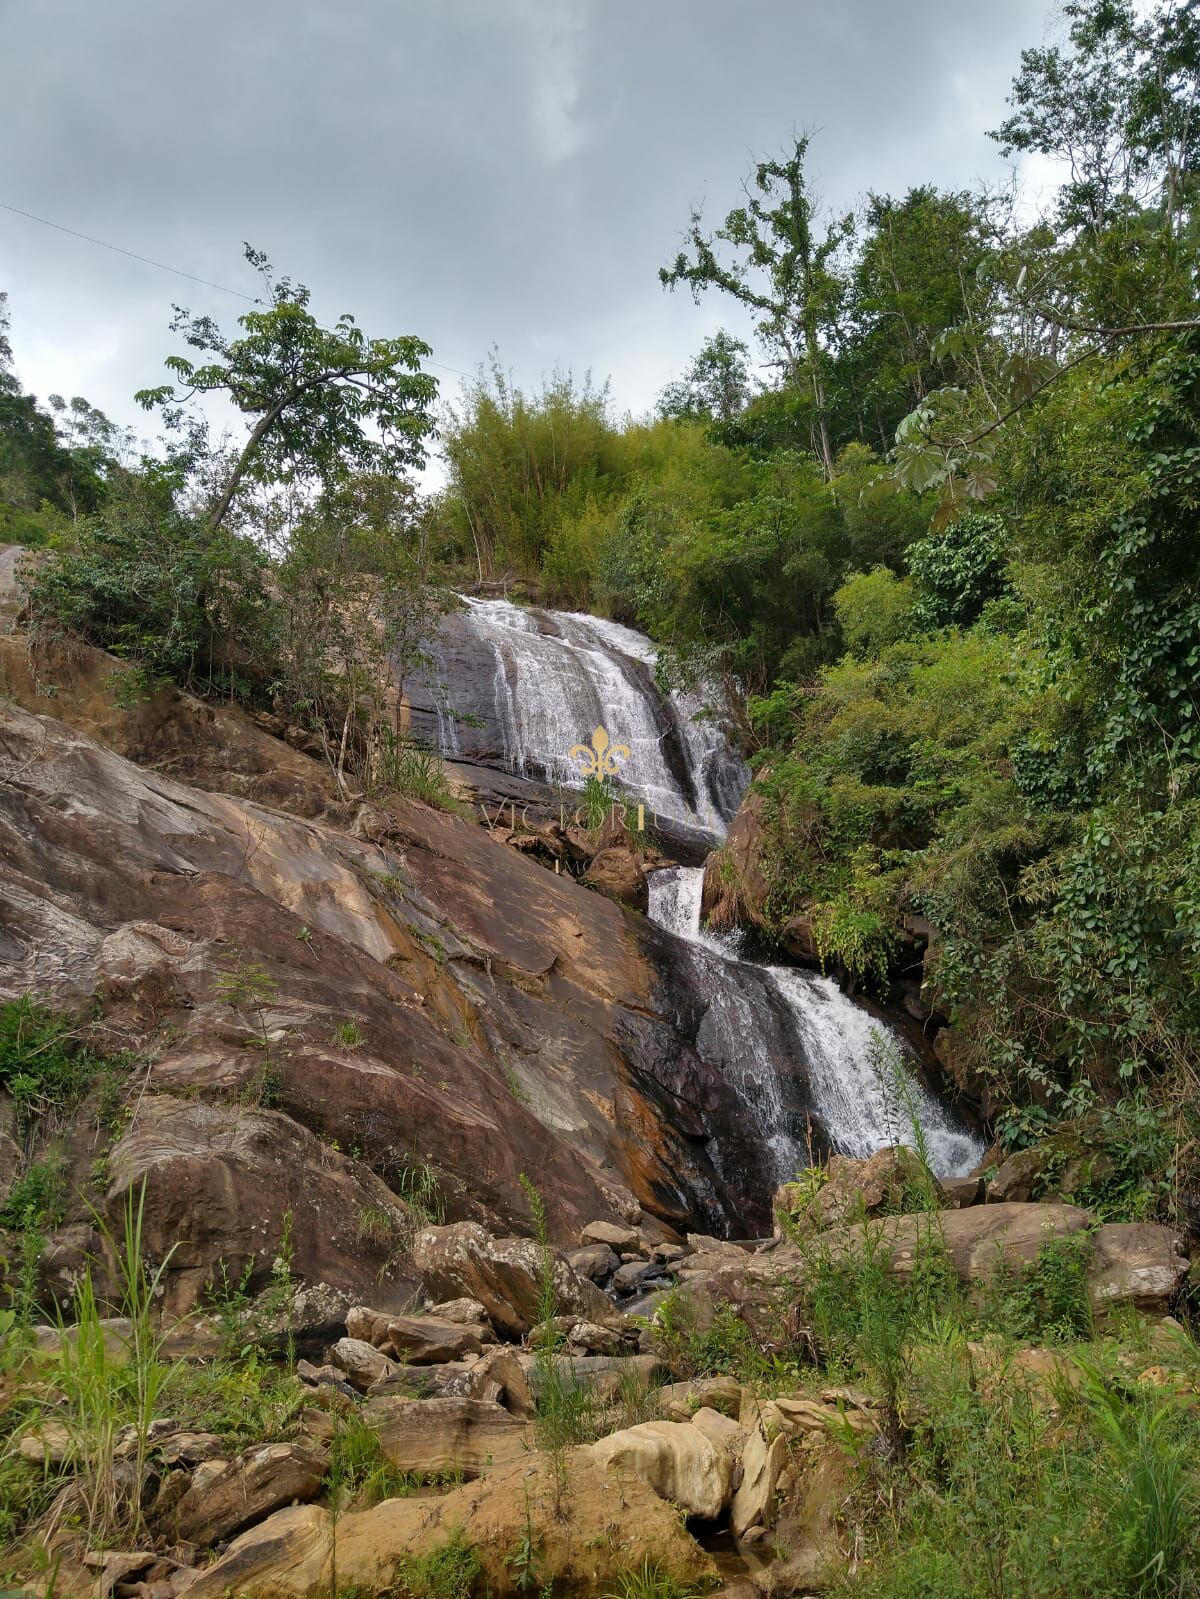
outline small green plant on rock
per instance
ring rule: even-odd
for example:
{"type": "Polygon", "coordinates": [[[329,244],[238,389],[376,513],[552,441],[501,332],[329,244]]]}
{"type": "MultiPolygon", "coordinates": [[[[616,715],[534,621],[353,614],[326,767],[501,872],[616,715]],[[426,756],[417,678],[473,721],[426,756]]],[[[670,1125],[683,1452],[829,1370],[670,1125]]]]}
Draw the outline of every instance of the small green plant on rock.
{"type": "Polygon", "coordinates": [[[258,963],[240,962],[236,967],[217,976],[217,995],[234,1010],[254,1016],[261,1039],[260,1047],[267,1050],[270,1043],[267,1019],[268,1008],[277,996],[277,984],[268,972],[258,963]]]}
{"type": "Polygon", "coordinates": [[[423,1555],[404,1555],[397,1565],[395,1575],[395,1593],[402,1599],[469,1599],[482,1572],[482,1563],[476,1550],[466,1541],[460,1529],[456,1529],[445,1543],[435,1550],[423,1555]]]}
{"type": "Polygon", "coordinates": [[[1091,1233],[1086,1231],[1066,1236],[1046,1235],[1032,1263],[1016,1267],[999,1253],[993,1271],[984,1286],[982,1316],[986,1325],[1017,1341],[1069,1342],[1090,1337],[1094,1326],[1087,1277],[1093,1246],[1091,1233]]]}

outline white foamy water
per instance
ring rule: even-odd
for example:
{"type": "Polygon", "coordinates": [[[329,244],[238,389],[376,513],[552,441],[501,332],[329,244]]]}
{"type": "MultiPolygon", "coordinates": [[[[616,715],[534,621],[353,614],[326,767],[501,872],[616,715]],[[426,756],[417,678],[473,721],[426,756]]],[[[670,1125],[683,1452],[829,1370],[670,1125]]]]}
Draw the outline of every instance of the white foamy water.
{"type": "Polygon", "coordinates": [[[759,1125],[775,1178],[785,1180],[809,1161],[805,1129],[805,1100],[837,1152],[861,1158],[888,1144],[913,1143],[912,1117],[920,1124],[934,1172],[940,1176],[964,1175],[979,1162],[984,1146],[907,1070],[900,1085],[879,1072],[873,1062],[872,1039],[880,1033],[903,1051],[894,1032],[843,993],[832,980],[807,971],[747,961],[738,956],[737,941],[704,931],[700,926],[703,868],[674,868],[653,873],[650,880],[650,919],[689,944],[709,1005],[696,1046],[724,1072],[759,1125]],[[781,1059],[796,1063],[791,1079],[778,1068],[781,1059]]]}
{"type": "MultiPolygon", "coordinates": [[[[662,692],[654,680],[655,645],[637,631],[589,615],[518,606],[500,599],[482,600],[464,596],[465,611],[449,618],[442,639],[432,646],[434,687],[443,684],[449,676],[445,656],[450,647],[469,660],[473,701],[498,746],[499,763],[512,774],[573,789],[583,787],[583,771],[569,751],[576,744],[588,745],[594,729],[603,725],[613,743],[629,747],[616,778],[620,789],[644,803],[648,812],[720,838],[738,805],[749,775],[744,764],[712,718],[694,719],[703,709],[700,695],[662,692]]],[[[460,755],[463,741],[452,720],[438,712],[437,725],[442,754],[460,755]]]]}

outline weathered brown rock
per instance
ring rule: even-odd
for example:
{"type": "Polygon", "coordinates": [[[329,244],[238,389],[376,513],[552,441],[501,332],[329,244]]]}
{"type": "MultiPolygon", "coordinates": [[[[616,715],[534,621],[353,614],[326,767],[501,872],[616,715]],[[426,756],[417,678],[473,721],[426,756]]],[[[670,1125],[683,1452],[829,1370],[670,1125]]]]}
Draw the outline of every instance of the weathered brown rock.
{"type": "MultiPolygon", "coordinates": [[[[494,1238],[476,1223],[459,1223],[448,1226],[421,1229],[414,1238],[411,1256],[428,1292],[435,1297],[470,1296],[483,1304],[492,1323],[502,1335],[521,1338],[538,1319],[542,1250],[534,1239],[494,1238]]],[[[562,1257],[555,1257],[555,1279],[559,1312],[602,1323],[611,1322],[617,1314],[607,1297],[587,1279],[579,1277],[562,1257]]]]}
{"type": "MultiPolygon", "coordinates": [[[[254,1255],[253,1292],[266,1286],[287,1207],[293,1210],[294,1273],[349,1289],[381,1310],[398,1311],[412,1284],[376,1295],[379,1270],[402,1255],[405,1231],[396,1197],[372,1193],[368,1168],[393,1181],[415,1157],[426,1163],[448,1215],[477,1217],[499,1231],[527,1212],[518,1175],[536,1172],[556,1237],[569,1237],[593,1216],[634,1214],[645,1204],[668,1221],[722,1227],[739,1203],[704,1154],[718,1127],[751,1149],[750,1129],[722,1077],[683,1042],[656,965],[658,946],[615,906],[496,843],[486,829],[402,800],[367,805],[337,798],[322,768],[233,711],[171,692],[135,707],[116,706],[106,685],[117,664],[91,651],[55,670],[55,699],[42,695],[15,642],[0,638],[9,689],[48,716],[0,708],[0,996],[36,990],[69,1005],[99,994],[113,1044],[156,1045],[150,1096],[213,1100],[228,1119],[281,1116],[293,1141],[315,1136],[319,1157],[280,1157],[274,1184],[260,1188],[250,1138],[224,1163],[219,1139],[184,1152],[191,1168],[187,1227],[174,1209],[178,1153],[147,1137],[149,1228],[179,1246],[166,1271],[169,1305],[189,1309],[217,1257],[235,1272],[254,1255]],[[336,1179],[342,1198],[317,1226],[307,1180],[315,1171],[336,1179]],[[238,972],[260,972],[260,1000],[239,998],[238,972]],[[522,1094],[514,1095],[496,1061],[520,1060],[522,1094]],[[266,1236],[255,1196],[275,1192],[266,1236]],[[233,1207],[239,1215],[230,1241],[213,1238],[233,1207]],[[362,1041],[349,1050],[338,1043],[339,1029],[352,1026],[362,1041]]],[[[82,1143],[68,1191],[80,1190],[97,1151],[82,1143]]]]}
{"type": "Polygon", "coordinates": [[[948,1208],[965,1208],[983,1202],[986,1192],[985,1183],[981,1177],[943,1178],[938,1179],[938,1188],[948,1208]]]}
{"type": "Polygon", "coordinates": [[[364,1393],[376,1383],[395,1374],[396,1364],[372,1344],[360,1339],[347,1337],[339,1340],[331,1347],[330,1356],[333,1365],[345,1375],[347,1381],[359,1391],[364,1393]]]}
{"type": "Polygon", "coordinates": [[[289,1213],[292,1269],[307,1281],[351,1286],[375,1277],[401,1300],[411,1293],[414,1280],[398,1273],[388,1249],[360,1238],[355,1226],[355,1214],[368,1207],[404,1220],[404,1205],[366,1168],[331,1150],[288,1117],[276,1111],[182,1100],[160,1095],[141,1098],[136,1116],[109,1156],[111,1180],[104,1207],[116,1232],[128,1195],[145,1192],[143,1246],[156,1260],[169,1256],[164,1309],[178,1316],[190,1311],[219,1279],[222,1265],[235,1281],[249,1265],[254,1286],[268,1281],[289,1213]]]}
{"type": "Polygon", "coordinates": [[[387,1327],[387,1339],[397,1360],[408,1365],[428,1365],[460,1360],[467,1355],[482,1352],[483,1338],[491,1332],[481,1324],[471,1325],[441,1319],[430,1315],[390,1318],[387,1327]]]}
{"type": "Polygon", "coordinates": [[[486,1312],[483,1305],[476,1299],[461,1297],[431,1305],[426,1314],[451,1322],[463,1325],[476,1326],[487,1322],[486,1312]]]}
{"type": "Polygon", "coordinates": [[[351,1306],[346,1315],[345,1326],[346,1334],[349,1338],[368,1343],[378,1348],[387,1340],[387,1328],[390,1317],[389,1313],[363,1305],[351,1306]]]}
{"type": "Polygon", "coordinates": [[[536,1412],[531,1388],[523,1367],[516,1353],[509,1346],[499,1346],[488,1351],[468,1368],[463,1379],[465,1396],[502,1404],[510,1413],[522,1419],[531,1419],[536,1412]]]}
{"type": "Polygon", "coordinates": [[[630,847],[617,845],[602,850],[592,857],[582,879],[591,888],[619,903],[644,913],[648,910],[649,896],[647,877],[636,854],[630,847]]]}
{"type": "Polygon", "coordinates": [[[568,1318],[569,1324],[565,1330],[569,1351],[575,1353],[602,1355],[618,1355],[625,1345],[621,1331],[613,1326],[602,1326],[588,1321],[572,1321],[568,1318]]]}
{"type": "Polygon", "coordinates": [[[182,1539],[205,1548],[230,1537],[288,1504],[309,1502],[320,1494],[328,1457],[304,1445],[281,1443],[250,1450],[236,1460],[199,1468],[202,1476],[178,1503],[175,1516],[177,1535],[182,1539]]]}
{"type": "Polygon", "coordinates": [[[761,1427],[749,1429],[742,1453],[742,1480],[733,1499],[730,1512],[730,1526],[735,1535],[741,1536],[751,1528],[769,1520],[773,1511],[775,1494],[780,1473],[786,1460],[787,1446],[786,1438],[780,1433],[768,1440],[761,1427]]]}
{"type": "Polygon", "coordinates": [[[936,1190],[935,1180],[922,1168],[919,1157],[903,1145],[878,1150],[865,1160],[832,1154],[823,1170],[823,1181],[818,1184],[803,1181],[780,1186],[773,1203],[778,1226],[796,1226],[803,1232],[815,1232],[838,1224],[856,1221],[862,1217],[902,1211],[909,1197],[919,1196],[921,1189],[936,1190]]]}
{"type": "MultiPolygon", "coordinates": [[[[499,1599],[516,1599],[524,1572],[511,1556],[526,1537],[537,1552],[539,1581],[561,1592],[593,1599],[613,1590],[620,1574],[657,1565],[663,1579],[688,1592],[706,1589],[717,1580],[712,1561],[680,1525],[677,1514],[635,1475],[621,1482],[585,1449],[575,1449],[567,1457],[565,1486],[551,1464],[537,1454],[435,1499],[393,1499],[366,1512],[343,1514],[337,1521],[337,1586],[372,1594],[392,1589],[403,1561],[442,1547],[455,1531],[481,1560],[480,1589],[499,1599]]],[[[188,1589],[195,1599],[305,1599],[333,1587],[333,1527],[328,1512],[316,1506],[284,1511],[240,1538],[188,1589]]]]}
{"type": "MultiPolygon", "coordinates": [[[[906,1275],[931,1248],[943,1251],[963,1283],[978,1284],[991,1280],[1000,1267],[1018,1271],[1034,1263],[1047,1242],[1091,1230],[1092,1218],[1078,1207],[1054,1203],[977,1205],[966,1209],[881,1217],[856,1226],[828,1228],[822,1235],[822,1246],[836,1256],[862,1251],[865,1231],[888,1253],[894,1270],[906,1275]]],[[[778,1336],[808,1265],[804,1252],[784,1244],[770,1252],[736,1257],[728,1250],[698,1252],[680,1264],[682,1305],[702,1329],[709,1324],[718,1304],[729,1303],[761,1334],[778,1336]]],[[[1108,1225],[1095,1229],[1088,1254],[1088,1288],[1099,1309],[1124,1304],[1153,1309],[1166,1309],[1183,1281],[1188,1265],[1171,1230],[1154,1224],[1108,1225]]]]}
{"type": "Polygon", "coordinates": [[[1016,1151],[1005,1159],[987,1186],[987,1199],[992,1203],[1030,1202],[1039,1194],[1046,1165],[1046,1154],[1039,1147],[1033,1147],[1016,1151]]]}
{"type": "Polygon", "coordinates": [[[439,1398],[424,1400],[373,1398],[368,1400],[363,1415],[377,1430],[382,1451],[388,1460],[402,1471],[431,1475],[456,1473],[472,1478],[521,1458],[533,1444],[528,1427],[499,1403],[467,1398],[439,1398]]]}
{"type": "Polygon", "coordinates": [[[582,1245],[606,1245],[612,1251],[619,1255],[622,1251],[644,1252],[641,1237],[636,1229],[605,1221],[593,1221],[583,1228],[580,1236],[582,1245]]]}
{"type": "Polygon", "coordinates": [[[1099,1228],[1095,1236],[1089,1274],[1089,1291],[1093,1304],[1100,1311],[1129,1304],[1143,1311],[1170,1309],[1189,1270],[1178,1236],[1165,1227],[1147,1223],[1110,1223],[1099,1228]]]}
{"type": "Polygon", "coordinates": [[[595,1243],[567,1252],[566,1259],[577,1274],[590,1280],[599,1283],[611,1276],[619,1267],[620,1259],[606,1243],[595,1243]]]}
{"type": "Polygon", "coordinates": [[[659,1398],[665,1415],[674,1420],[690,1420],[695,1413],[702,1408],[714,1409],[734,1419],[739,1415],[742,1399],[742,1384],[735,1378],[725,1374],[668,1384],[662,1388],[659,1398]]]}
{"type": "Polygon", "coordinates": [[[706,862],[702,902],[702,910],[707,923],[718,930],[762,926],[767,887],[761,864],[763,838],[761,793],[751,788],[728,829],[723,845],[711,854],[706,862]]]}

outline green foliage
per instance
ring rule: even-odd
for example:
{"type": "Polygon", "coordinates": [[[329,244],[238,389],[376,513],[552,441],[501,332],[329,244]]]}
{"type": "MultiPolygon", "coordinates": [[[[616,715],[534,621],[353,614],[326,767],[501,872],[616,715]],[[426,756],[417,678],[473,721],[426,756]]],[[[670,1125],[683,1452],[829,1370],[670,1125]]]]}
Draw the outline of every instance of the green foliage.
{"type": "Polygon", "coordinates": [[[405,1201],[414,1227],[442,1224],[445,1214],[445,1204],[436,1172],[430,1164],[414,1154],[404,1160],[397,1171],[388,1173],[388,1181],[395,1192],[405,1201]]]}
{"type": "Polygon", "coordinates": [[[476,1550],[466,1542],[461,1532],[456,1529],[442,1546],[424,1555],[405,1555],[397,1564],[395,1572],[395,1592],[405,1599],[469,1599],[482,1571],[482,1564],[476,1550]]]}
{"type": "Polygon", "coordinates": [[[572,373],[556,372],[535,396],[514,387],[493,353],[489,369],[465,388],[457,408],[450,408],[441,432],[450,478],[450,491],[443,506],[449,536],[482,576],[504,566],[536,571],[546,550],[557,545],[556,570],[562,574],[564,525],[587,515],[589,506],[606,497],[611,477],[618,469],[619,443],[610,417],[607,387],[594,388],[589,375],[578,385],[572,373]]]}
{"type": "Polygon", "coordinates": [[[171,330],[182,333],[187,345],[211,358],[199,364],[179,354],[165,362],[187,391],[181,398],[171,384],[140,392],[136,398],[148,409],[159,407],[169,428],[186,427],[188,402],[197,394],[223,393],[250,423],[250,434],[215,494],[208,521],[214,529],[223,523],[243,484],[333,487],[357,471],[395,477],[424,461],[424,440],[434,427],[430,413],[438,383],[419,366],[431,349],[418,338],[367,339],[350,314],[343,314],[332,329],[322,326],[309,309],[310,291],[286,278],[275,280],[267,257],[246,245],[246,260],[263,277],[265,309],[249,311],[238,320],[244,335],[232,338],[222,333],[213,318],[177,308],[171,330]]]}
{"type": "Polygon", "coordinates": [[[391,728],[380,728],[376,757],[375,777],[381,788],[410,796],[443,810],[471,816],[470,808],[455,797],[439,754],[427,745],[408,736],[396,735],[391,728]]]}
{"type": "Polygon", "coordinates": [[[985,1286],[982,1316],[984,1323],[1018,1341],[1070,1342],[1088,1339],[1092,1331],[1093,1317],[1087,1282],[1087,1271],[1093,1246],[1090,1232],[1060,1237],[1051,1235],[1042,1242],[1034,1260],[1017,1269],[1001,1256],[985,1286]]]}
{"type": "Polygon", "coordinates": [[[23,1138],[40,1118],[68,1112],[84,1099],[97,1073],[111,1064],[90,1049],[85,1040],[86,1029],[78,1021],[39,1002],[30,994],[0,1004],[0,1086],[12,1096],[16,1111],[18,1132],[23,1138]]]}
{"type": "Polygon", "coordinates": [[[660,395],[659,410],[663,416],[678,419],[703,419],[728,424],[746,407],[750,392],[747,345],[720,329],[715,335],[707,339],[682,380],[669,384],[660,395]]]}
{"type": "Polygon", "coordinates": [[[686,237],[687,246],[659,276],[666,288],[685,283],[696,297],[714,287],[757,315],[756,330],[773,359],[785,366],[791,386],[811,399],[812,446],[827,479],[834,475],[829,413],[827,347],[838,324],[840,286],[836,269],[838,254],[854,230],[852,216],[834,218],[821,229],[806,170],[809,136],[800,134],[780,159],[758,161],[745,187],[746,202],[730,212],[712,236],[702,230],[700,213],[694,211],[686,237]]]}
{"type": "Polygon", "coordinates": [[[1081,1399],[1059,1389],[1067,1420],[1013,1369],[980,1374],[962,1340],[952,1335],[927,1349],[916,1386],[920,1412],[902,1466],[889,1466],[870,1492],[889,1501],[890,1511],[870,1521],[866,1554],[855,1575],[840,1580],[833,1592],[853,1599],[1006,1599],[1039,1594],[1049,1599],[1156,1599],[1164,1594],[1194,1595],[1196,1546],[1193,1491],[1183,1469],[1187,1438],[1195,1448],[1195,1425],[1179,1407],[1105,1389],[1098,1380],[1081,1399]]]}
{"type": "Polygon", "coordinates": [[[1196,1490],[1192,1471],[1193,1443],[1176,1410],[1168,1404],[1132,1404],[1105,1385],[1099,1373],[1084,1365],[1093,1423],[1106,1448],[1106,1486],[1117,1562],[1130,1586],[1127,1592],[1157,1597],[1184,1591],[1183,1584],[1194,1577],[1196,1490]]]}
{"type": "Polygon", "coordinates": [[[681,1380],[731,1371],[744,1381],[751,1382],[763,1376],[769,1365],[747,1323],[732,1306],[722,1303],[715,1306],[711,1320],[701,1327],[690,1299],[672,1288],[656,1306],[652,1322],[656,1350],[669,1369],[681,1380]]]}
{"type": "Polygon", "coordinates": [[[899,577],[887,567],[879,566],[870,571],[852,574],[832,595],[832,604],[847,648],[857,654],[870,653],[905,638],[913,627],[913,585],[909,579],[899,577]]]}
{"type": "Polygon", "coordinates": [[[6,1091],[13,1100],[19,1159],[10,1187],[0,1206],[0,1227],[14,1233],[12,1259],[0,1259],[8,1295],[23,1327],[35,1320],[39,1282],[38,1261],[47,1234],[66,1219],[70,1197],[68,1163],[63,1145],[64,1131],[70,1119],[94,1090],[97,1118],[112,1123],[121,1074],[128,1068],[126,1057],[101,1055],[90,1045],[88,1025],[45,1005],[29,994],[0,1004],[0,1091],[6,1091]]]}
{"type": "Polygon", "coordinates": [[[264,583],[265,555],[254,542],[223,530],[211,531],[177,508],[169,486],[158,474],[124,474],[114,484],[101,511],[77,522],[48,559],[25,566],[31,640],[37,648],[53,650],[78,639],[106,650],[145,672],[147,682],[163,678],[201,692],[237,692],[248,698],[261,693],[276,667],[276,621],[264,583]]]}
{"type": "Polygon", "coordinates": [[[1002,596],[1008,588],[1006,573],[1006,531],[1000,518],[991,513],[967,512],[951,523],[940,533],[910,544],[907,554],[914,595],[912,621],[919,632],[935,632],[944,627],[969,627],[979,619],[987,603],[1002,596]]]}
{"type": "Polygon", "coordinates": [[[66,533],[74,520],[94,513],[105,499],[122,442],[108,418],[77,396],[68,403],[55,394],[49,398],[49,412],[41,408],[33,394],[23,393],[12,366],[6,293],[0,293],[0,542],[40,548],[66,533]]]}
{"type": "Polygon", "coordinates": [[[394,1466],[384,1455],[377,1430],[356,1413],[343,1414],[339,1412],[336,1416],[334,1437],[331,1442],[329,1463],[325,1478],[332,1505],[338,1510],[352,1507],[366,1509],[387,1499],[409,1496],[418,1489],[418,1479],[394,1466]]]}
{"type": "Polygon", "coordinates": [[[615,1587],[605,1595],[603,1599],[697,1599],[704,1590],[680,1582],[659,1564],[646,1557],[640,1567],[618,1573],[615,1587]]]}

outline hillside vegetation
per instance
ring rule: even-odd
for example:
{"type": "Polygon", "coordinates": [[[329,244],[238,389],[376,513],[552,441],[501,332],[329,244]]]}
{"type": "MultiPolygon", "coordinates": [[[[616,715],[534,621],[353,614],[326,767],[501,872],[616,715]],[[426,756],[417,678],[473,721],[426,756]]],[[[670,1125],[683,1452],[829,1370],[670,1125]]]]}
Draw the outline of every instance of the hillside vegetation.
{"type": "MultiPolygon", "coordinates": [[[[495,355],[451,402],[440,398],[423,340],[317,321],[308,292],[247,246],[263,291],[233,332],[177,308],[168,383],[139,393],[158,439],[144,444],[83,401],[23,390],[0,294],[0,1229],[0,1586],[131,1599],[593,1594],[593,1599],[695,1599],[720,1581],[712,1534],[736,1548],[738,1594],[1175,1599],[1200,1594],[1200,1358],[1196,1338],[1200,1168],[1200,12],[1193,0],[1067,0],[1065,43],[1024,51],[997,144],[1047,159],[1063,183],[1036,220],[1011,196],[916,188],[831,215],[813,200],[820,149],[805,135],[754,165],[733,210],[689,223],[661,284],[722,300],[749,331],[711,337],[649,417],[618,417],[605,384],[563,369],[522,390],[495,355]],[[718,688],[755,779],[704,884],[713,924],[742,926],[753,950],[809,961],[935,1041],[924,1066],[991,1142],[972,1177],[935,1178],[916,1111],[895,1149],[817,1159],[749,1209],[736,1181],[771,1150],[745,1090],[700,1048],[709,1000],[672,973],[674,940],[642,917],[661,842],[622,826],[602,780],[585,793],[586,826],[474,827],[437,754],[414,739],[405,691],[462,588],[612,616],[654,638],[663,683],[718,688]],[[240,414],[241,438],[216,441],[194,401],[212,393],[240,414]],[[593,865],[612,847],[633,874],[625,900],[593,865]],[[437,444],[446,485],[422,497],[412,479],[437,444]]],[[[909,1084],[903,1059],[876,1035],[878,1077],[909,1084]]]]}

